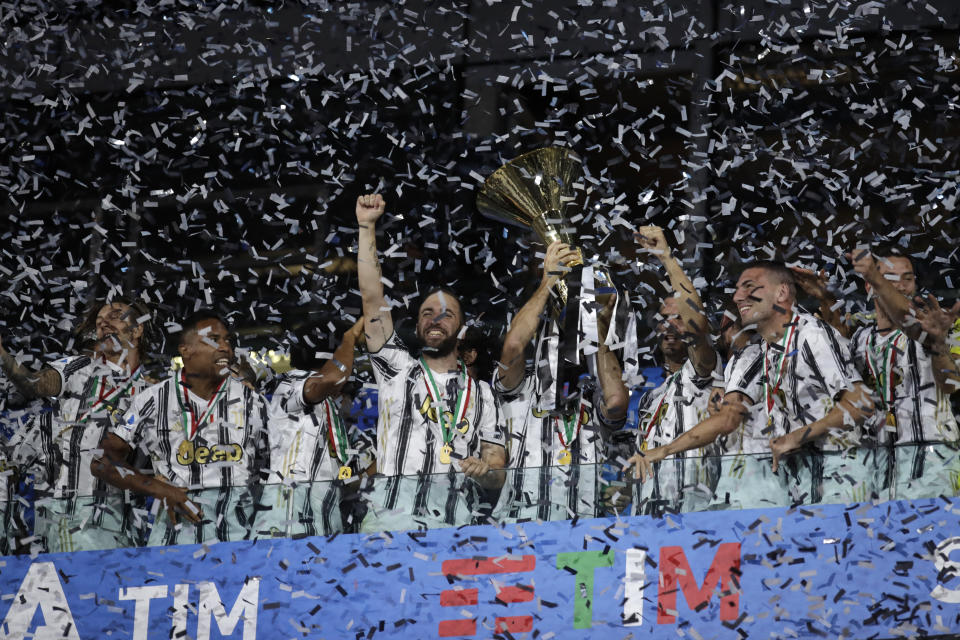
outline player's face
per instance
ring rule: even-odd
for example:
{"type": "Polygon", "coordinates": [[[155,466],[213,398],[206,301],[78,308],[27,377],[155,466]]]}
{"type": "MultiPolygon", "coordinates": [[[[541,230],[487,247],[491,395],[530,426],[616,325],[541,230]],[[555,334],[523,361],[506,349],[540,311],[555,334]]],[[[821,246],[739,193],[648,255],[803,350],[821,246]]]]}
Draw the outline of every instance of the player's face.
{"type": "Polygon", "coordinates": [[[98,312],[95,321],[97,340],[101,348],[107,351],[116,352],[135,347],[137,341],[142,334],[143,330],[142,326],[137,325],[134,316],[134,310],[126,303],[115,302],[103,306],[98,312]]]}
{"type": "Polygon", "coordinates": [[[181,356],[183,360],[184,370],[188,375],[212,378],[220,378],[229,374],[229,364],[233,361],[234,354],[229,332],[225,326],[218,320],[212,319],[200,322],[196,330],[189,335],[180,349],[181,356]]]}
{"type": "Polygon", "coordinates": [[[786,285],[778,285],[771,282],[769,275],[764,269],[756,268],[751,268],[744,271],[739,278],[733,300],[737,306],[740,313],[743,326],[747,326],[760,323],[777,313],[775,307],[780,288],[786,285]]]}
{"type": "Polygon", "coordinates": [[[671,297],[665,299],[660,308],[661,319],[657,326],[657,333],[661,350],[666,358],[675,361],[681,361],[685,359],[687,354],[686,346],[682,340],[683,326],[679,314],[678,304],[676,298],[671,297]]]}
{"type": "Polygon", "coordinates": [[[888,280],[898,292],[911,299],[916,293],[916,281],[914,272],[909,259],[902,256],[892,256],[885,258],[877,258],[877,264],[880,275],[888,280]]]}
{"type": "Polygon", "coordinates": [[[437,356],[443,356],[451,352],[456,346],[461,326],[462,313],[459,304],[455,299],[440,292],[436,292],[427,298],[420,307],[417,326],[417,335],[423,344],[427,354],[437,356]]]}

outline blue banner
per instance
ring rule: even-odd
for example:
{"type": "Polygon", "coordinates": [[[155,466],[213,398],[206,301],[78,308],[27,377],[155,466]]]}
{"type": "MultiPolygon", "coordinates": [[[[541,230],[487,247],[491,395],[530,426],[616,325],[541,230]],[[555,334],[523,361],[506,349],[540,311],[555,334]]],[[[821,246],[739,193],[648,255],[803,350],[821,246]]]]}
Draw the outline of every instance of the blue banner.
{"type": "Polygon", "coordinates": [[[603,519],[361,535],[58,554],[0,559],[0,638],[78,639],[257,638],[488,638],[492,637],[621,638],[912,637],[960,633],[960,500],[942,499],[742,511],[720,511],[651,518],[603,519]]]}

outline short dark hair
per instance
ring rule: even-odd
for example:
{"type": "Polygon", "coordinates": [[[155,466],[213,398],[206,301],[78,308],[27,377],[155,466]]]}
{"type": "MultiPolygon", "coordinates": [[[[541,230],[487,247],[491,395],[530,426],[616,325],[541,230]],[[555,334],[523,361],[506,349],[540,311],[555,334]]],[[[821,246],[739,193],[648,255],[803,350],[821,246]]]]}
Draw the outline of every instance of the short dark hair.
{"type": "Polygon", "coordinates": [[[430,289],[418,299],[416,310],[417,317],[419,317],[419,311],[427,299],[431,296],[437,293],[442,293],[445,297],[450,297],[457,301],[460,311],[461,316],[460,321],[461,327],[465,321],[465,313],[463,303],[461,298],[452,288],[445,286],[437,286],[430,289]]]}
{"type": "Polygon", "coordinates": [[[900,246],[889,243],[882,243],[872,248],[871,251],[875,258],[881,260],[893,257],[906,259],[910,263],[912,271],[916,272],[916,264],[911,256],[904,251],[900,246]]]}
{"type": "Polygon", "coordinates": [[[192,314],[182,323],[180,331],[178,335],[178,345],[183,345],[190,333],[196,331],[200,323],[213,320],[218,321],[226,327],[232,333],[231,329],[226,320],[219,314],[211,309],[200,309],[192,314]]]}
{"type": "Polygon", "coordinates": [[[786,284],[793,299],[797,298],[797,290],[796,279],[792,271],[787,267],[783,263],[771,260],[756,260],[746,264],[740,274],[750,269],[760,269],[767,273],[776,284],[786,284]]]}

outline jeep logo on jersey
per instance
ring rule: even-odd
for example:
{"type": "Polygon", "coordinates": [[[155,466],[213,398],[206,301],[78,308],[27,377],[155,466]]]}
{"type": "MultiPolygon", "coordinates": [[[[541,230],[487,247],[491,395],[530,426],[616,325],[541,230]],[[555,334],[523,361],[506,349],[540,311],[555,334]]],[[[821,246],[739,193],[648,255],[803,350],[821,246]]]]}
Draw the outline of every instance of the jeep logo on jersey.
{"type": "Polygon", "coordinates": [[[228,461],[234,462],[243,459],[243,450],[241,446],[234,443],[229,443],[224,445],[216,444],[209,447],[205,446],[196,446],[192,441],[183,441],[178,449],[176,460],[180,465],[189,465],[194,463],[203,464],[228,461]]]}

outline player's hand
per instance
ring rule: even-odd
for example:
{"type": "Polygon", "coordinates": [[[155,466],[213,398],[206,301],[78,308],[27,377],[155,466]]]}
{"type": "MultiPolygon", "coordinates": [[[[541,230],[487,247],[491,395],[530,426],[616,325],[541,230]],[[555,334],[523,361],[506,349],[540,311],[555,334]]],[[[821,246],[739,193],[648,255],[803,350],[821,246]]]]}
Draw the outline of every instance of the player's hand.
{"type": "Polygon", "coordinates": [[[189,499],[186,489],[169,484],[163,483],[164,487],[163,494],[160,498],[165,509],[172,524],[176,525],[178,522],[178,514],[194,524],[200,523],[203,516],[202,509],[189,499]]]}
{"type": "Polygon", "coordinates": [[[543,283],[550,288],[565,275],[569,270],[570,263],[574,262],[580,258],[579,252],[569,245],[560,241],[555,241],[548,246],[546,252],[543,265],[543,283]]]}
{"type": "Polygon", "coordinates": [[[918,296],[913,299],[912,309],[921,328],[933,342],[943,344],[960,315],[960,300],[951,307],[943,310],[935,296],[930,294],[925,298],[918,296]]]}
{"type": "Polygon", "coordinates": [[[780,458],[786,454],[800,447],[796,434],[801,434],[801,431],[795,431],[770,440],[770,446],[772,454],[772,470],[775,474],[779,467],[780,458]]]}
{"type": "Polygon", "coordinates": [[[662,261],[671,257],[671,249],[667,242],[663,231],[661,227],[653,225],[639,227],[634,234],[635,241],[644,249],[662,261]]]}
{"type": "Polygon", "coordinates": [[[622,470],[629,473],[632,469],[634,478],[642,483],[646,480],[653,478],[654,464],[666,458],[664,449],[661,447],[656,447],[645,452],[640,452],[628,459],[627,464],[622,470]]]}
{"type": "Polygon", "coordinates": [[[866,281],[871,282],[880,275],[875,258],[871,253],[868,247],[859,247],[856,249],[846,254],[847,258],[851,260],[851,264],[855,272],[861,275],[866,281]]]}
{"type": "Polygon", "coordinates": [[[826,272],[822,270],[818,272],[803,268],[793,266],[789,269],[793,272],[797,285],[806,293],[817,300],[821,301],[829,297],[828,284],[828,278],[826,272]]]}
{"type": "Polygon", "coordinates": [[[469,457],[464,459],[460,463],[460,467],[463,474],[474,479],[479,479],[487,474],[491,469],[488,463],[477,457],[469,457]]]}
{"type": "Polygon", "coordinates": [[[366,194],[358,197],[356,205],[356,214],[357,220],[360,225],[370,224],[375,222],[383,215],[385,208],[385,202],[383,198],[380,194],[366,194]]]}
{"type": "Polygon", "coordinates": [[[598,315],[598,326],[602,329],[601,334],[601,338],[605,338],[606,333],[616,307],[618,293],[615,290],[613,293],[605,294],[601,296],[597,296],[597,301],[603,303],[598,315]]]}
{"type": "Polygon", "coordinates": [[[711,417],[719,413],[723,405],[724,393],[724,388],[720,387],[714,387],[711,391],[708,402],[708,412],[711,417]]]}

